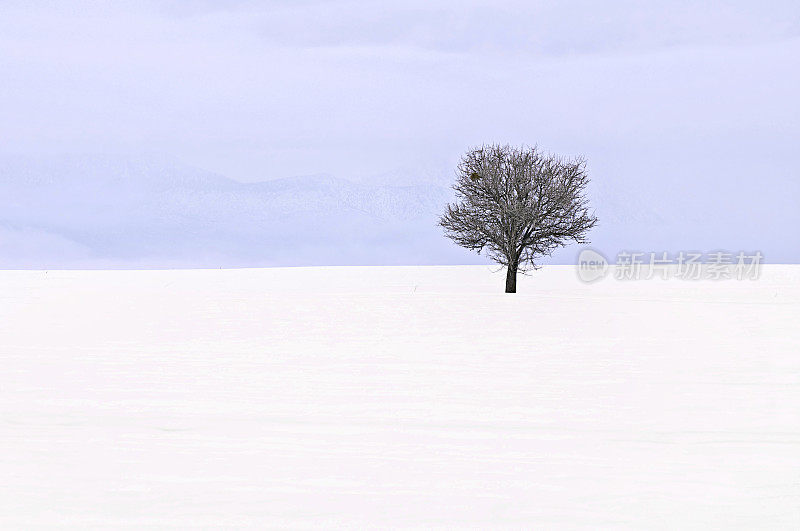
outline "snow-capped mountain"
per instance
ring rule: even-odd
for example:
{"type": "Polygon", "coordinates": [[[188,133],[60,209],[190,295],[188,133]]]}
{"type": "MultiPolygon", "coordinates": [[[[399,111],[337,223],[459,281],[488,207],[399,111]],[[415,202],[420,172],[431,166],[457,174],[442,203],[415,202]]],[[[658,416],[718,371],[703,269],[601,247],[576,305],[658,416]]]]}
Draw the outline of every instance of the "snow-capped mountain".
{"type": "Polygon", "coordinates": [[[478,259],[446,242],[436,226],[436,218],[450,195],[447,187],[435,184],[381,185],[354,182],[325,175],[299,177],[244,184],[212,173],[156,158],[73,156],[46,160],[4,159],[0,166],[0,268],[109,267],[221,267],[279,265],[474,262],[478,259]]]}

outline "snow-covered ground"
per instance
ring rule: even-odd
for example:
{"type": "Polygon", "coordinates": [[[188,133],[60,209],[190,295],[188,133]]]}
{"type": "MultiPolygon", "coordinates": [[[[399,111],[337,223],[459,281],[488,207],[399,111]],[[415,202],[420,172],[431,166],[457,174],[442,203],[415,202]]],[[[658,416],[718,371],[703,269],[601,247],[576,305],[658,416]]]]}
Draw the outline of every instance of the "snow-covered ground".
{"type": "Polygon", "coordinates": [[[113,527],[440,527],[796,528],[800,524],[800,266],[766,266],[759,281],[657,281],[580,283],[572,266],[551,266],[520,280],[518,295],[502,294],[504,274],[482,266],[461,267],[368,267],[163,271],[2,271],[0,279],[0,526],[6,530],[36,526],[113,527]]]}

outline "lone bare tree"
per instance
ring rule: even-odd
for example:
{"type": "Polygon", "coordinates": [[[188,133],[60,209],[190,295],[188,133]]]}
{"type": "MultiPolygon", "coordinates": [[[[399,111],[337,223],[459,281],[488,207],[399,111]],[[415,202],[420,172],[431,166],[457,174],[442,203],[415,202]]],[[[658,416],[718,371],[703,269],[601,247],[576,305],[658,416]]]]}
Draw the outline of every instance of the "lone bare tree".
{"type": "Polygon", "coordinates": [[[587,244],[586,235],[598,220],[590,211],[585,193],[589,180],[583,158],[571,160],[543,153],[535,147],[513,147],[506,145],[488,145],[471,149],[462,156],[457,168],[457,180],[453,187],[456,193],[456,202],[448,205],[439,222],[448,237],[460,246],[479,252],[485,251],[488,257],[507,268],[505,293],[515,293],[517,273],[537,268],[536,260],[571,242],[587,244]]]}

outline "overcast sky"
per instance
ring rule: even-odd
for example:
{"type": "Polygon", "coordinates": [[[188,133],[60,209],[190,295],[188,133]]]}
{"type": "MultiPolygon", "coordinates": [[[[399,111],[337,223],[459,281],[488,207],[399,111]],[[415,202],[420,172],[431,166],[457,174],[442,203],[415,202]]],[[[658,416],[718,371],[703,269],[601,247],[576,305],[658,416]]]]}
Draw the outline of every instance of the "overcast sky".
{"type": "MultiPolygon", "coordinates": [[[[41,2],[5,0],[0,7],[0,152],[33,154],[68,152],[161,153],[245,181],[326,172],[346,178],[375,174],[402,167],[447,166],[469,145],[491,141],[535,144],[566,154],[585,154],[609,168],[625,155],[641,170],[652,156],[710,167],[749,152],[768,162],[774,183],[796,178],[800,129],[800,2],[597,2],[497,2],[465,1],[343,2],[305,1],[261,2],[232,1],[41,2]]],[[[713,186],[731,176],[710,176],[713,186]]]]}

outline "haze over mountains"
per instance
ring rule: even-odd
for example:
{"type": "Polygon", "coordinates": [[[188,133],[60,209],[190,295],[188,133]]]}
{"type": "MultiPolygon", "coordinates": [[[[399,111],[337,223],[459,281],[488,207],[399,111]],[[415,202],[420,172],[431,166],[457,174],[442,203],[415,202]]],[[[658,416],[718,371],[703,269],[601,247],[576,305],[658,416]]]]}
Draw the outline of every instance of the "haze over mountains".
{"type": "Polygon", "coordinates": [[[243,183],[165,159],[151,157],[71,156],[40,160],[24,158],[4,159],[0,165],[0,264],[4,267],[41,268],[76,267],[226,267],[327,264],[446,263],[468,260],[473,257],[448,244],[435,226],[436,215],[449,196],[444,185],[367,185],[323,175],[249,183],[243,183]]]}
{"type": "MultiPolygon", "coordinates": [[[[72,155],[55,157],[3,157],[0,161],[0,268],[116,268],[249,267],[309,265],[452,264],[485,263],[485,258],[452,245],[435,222],[452,195],[449,185],[453,174],[445,170],[399,170],[356,182],[327,174],[243,183],[163,157],[72,155]]],[[[734,226],[726,233],[715,225],[697,226],[691,201],[684,204],[666,203],[627,182],[598,177],[592,184],[591,199],[601,223],[592,234],[593,246],[613,258],[620,249],[653,250],[711,249],[733,244],[732,250],[762,250],[769,260],[792,246],[758,247],[761,230],[741,231],[734,226]]],[[[578,247],[562,249],[547,261],[573,264],[578,247]]]]}

